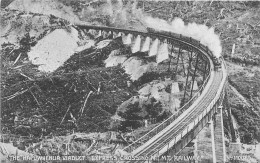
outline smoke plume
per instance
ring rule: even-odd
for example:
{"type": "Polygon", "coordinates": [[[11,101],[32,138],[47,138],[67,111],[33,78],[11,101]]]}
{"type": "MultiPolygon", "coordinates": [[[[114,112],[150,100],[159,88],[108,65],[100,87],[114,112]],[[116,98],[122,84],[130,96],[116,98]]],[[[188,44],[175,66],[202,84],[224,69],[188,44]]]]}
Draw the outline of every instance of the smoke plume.
{"type": "MultiPolygon", "coordinates": [[[[129,1],[124,6],[122,0],[117,0],[117,4],[115,1],[107,0],[107,3],[95,9],[96,15],[107,15],[106,20],[107,18],[105,25],[124,28],[130,28],[143,31],[146,31],[146,27],[153,28],[160,31],[167,31],[172,32],[186,36],[191,37],[199,41],[210,49],[216,57],[220,57],[222,50],[221,43],[220,39],[218,35],[214,33],[214,28],[212,27],[210,28],[203,24],[189,23],[185,25],[183,20],[179,18],[175,18],[172,22],[168,22],[162,19],[152,17],[145,13],[140,9],[137,8],[137,1],[129,1]]],[[[91,19],[90,13],[85,12],[86,16],[89,20],[87,21],[91,22],[90,17],[91,19]]],[[[93,11],[92,7],[91,10],[86,11],[93,11]]]]}
{"type": "Polygon", "coordinates": [[[201,24],[191,23],[185,25],[183,20],[179,18],[175,18],[170,24],[166,21],[158,18],[153,18],[149,16],[146,16],[144,20],[147,26],[155,29],[161,31],[166,31],[173,32],[179,34],[181,34],[188,37],[191,37],[199,41],[210,49],[216,57],[220,57],[221,55],[222,50],[221,43],[220,39],[218,35],[214,33],[214,29],[213,27],[209,28],[205,25],[201,24]]]}

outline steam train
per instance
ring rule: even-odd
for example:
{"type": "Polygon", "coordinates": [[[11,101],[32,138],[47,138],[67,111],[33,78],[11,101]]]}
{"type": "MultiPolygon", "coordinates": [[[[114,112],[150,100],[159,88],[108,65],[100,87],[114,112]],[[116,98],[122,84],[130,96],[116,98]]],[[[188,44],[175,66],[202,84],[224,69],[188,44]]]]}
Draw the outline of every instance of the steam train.
{"type": "Polygon", "coordinates": [[[220,57],[218,58],[215,56],[213,54],[208,48],[207,46],[201,44],[200,41],[198,41],[194,39],[191,37],[187,37],[180,34],[178,34],[166,31],[159,31],[153,28],[147,27],[148,34],[149,33],[151,33],[157,35],[155,34],[161,35],[168,36],[172,37],[177,38],[186,42],[188,42],[198,47],[200,47],[204,50],[207,51],[212,60],[214,65],[214,69],[217,70],[221,68],[222,60],[222,58],[220,57]]]}

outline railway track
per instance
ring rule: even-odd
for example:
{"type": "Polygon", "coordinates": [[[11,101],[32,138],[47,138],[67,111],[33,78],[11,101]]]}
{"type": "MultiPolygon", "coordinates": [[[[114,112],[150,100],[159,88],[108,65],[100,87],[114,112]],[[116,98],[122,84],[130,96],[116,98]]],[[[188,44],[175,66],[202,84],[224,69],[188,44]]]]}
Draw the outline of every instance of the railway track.
{"type": "MultiPolygon", "coordinates": [[[[213,55],[208,49],[208,48],[202,45],[197,41],[191,38],[175,35],[169,35],[157,33],[146,33],[137,31],[120,29],[116,29],[104,27],[98,27],[97,31],[98,30],[110,31],[115,32],[122,32],[126,34],[141,35],[145,37],[158,38],[162,40],[166,39],[168,44],[178,44],[179,46],[184,45],[184,48],[191,51],[195,51],[205,56],[209,63],[209,74],[210,79],[203,84],[207,84],[208,87],[199,93],[203,94],[200,98],[193,100],[195,104],[188,108],[181,109],[183,114],[181,119],[175,118],[171,120],[166,120],[156,127],[159,131],[157,130],[155,135],[155,130],[150,131],[149,133],[139,139],[129,146],[125,148],[127,152],[130,148],[131,156],[143,156],[141,158],[148,158],[156,155],[160,156],[167,152],[163,149],[168,143],[168,148],[172,148],[185,135],[182,135],[186,129],[187,129],[186,136],[191,130],[186,128],[190,124],[194,122],[194,128],[198,126],[195,124],[198,117],[201,117],[201,119],[197,121],[197,124],[201,123],[202,119],[209,114],[214,114],[210,111],[212,110],[216,111],[215,107],[221,103],[221,97],[223,97],[224,88],[227,75],[226,74],[225,66],[223,63],[221,71],[214,71],[213,59],[213,55]],[[169,147],[169,142],[172,142],[174,140],[173,146],[169,147]],[[177,142],[176,138],[181,134],[180,138],[177,142]],[[142,139],[147,141],[146,142],[138,141],[142,139]],[[206,113],[203,115],[204,111],[206,113]]],[[[177,150],[177,154],[184,146],[177,150]]],[[[93,29],[94,27],[87,27],[93,29]]],[[[202,126],[206,126],[203,123],[202,126]]],[[[178,115],[179,117],[182,115],[178,115]]],[[[141,162],[146,160],[142,160],[141,162]]],[[[188,142],[185,143],[188,144],[188,142]]]]}

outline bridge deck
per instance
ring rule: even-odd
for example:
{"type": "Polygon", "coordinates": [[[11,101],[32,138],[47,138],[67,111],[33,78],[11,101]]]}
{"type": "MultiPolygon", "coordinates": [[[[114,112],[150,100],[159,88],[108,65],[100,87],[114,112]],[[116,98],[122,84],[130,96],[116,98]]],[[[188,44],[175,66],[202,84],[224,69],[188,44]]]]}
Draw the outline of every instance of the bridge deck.
{"type": "Polygon", "coordinates": [[[192,122],[194,121],[194,119],[198,117],[212,101],[217,93],[221,83],[223,75],[223,71],[217,71],[214,76],[213,81],[205,94],[193,109],[182,119],[175,125],[167,131],[165,133],[163,136],[156,140],[148,146],[147,146],[143,149],[136,155],[140,156],[151,156],[155,155],[158,151],[158,150],[162,148],[182,131],[192,122]]]}

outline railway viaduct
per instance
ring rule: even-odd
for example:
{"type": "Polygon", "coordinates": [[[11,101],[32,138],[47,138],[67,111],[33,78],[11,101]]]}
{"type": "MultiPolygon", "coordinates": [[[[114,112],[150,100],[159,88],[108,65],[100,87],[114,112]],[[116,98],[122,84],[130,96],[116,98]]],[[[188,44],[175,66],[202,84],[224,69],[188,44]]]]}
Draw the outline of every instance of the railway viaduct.
{"type": "MultiPolygon", "coordinates": [[[[125,148],[124,149],[133,159],[137,158],[138,159],[143,158],[143,160],[133,160],[129,162],[171,162],[170,158],[177,155],[181,150],[191,142],[206,125],[210,125],[212,141],[212,162],[226,162],[223,127],[222,108],[222,104],[225,94],[225,86],[227,82],[227,74],[225,62],[222,60],[221,67],[216,70],[214,66],[214,59],[212,52],[198,41],[192,38],[174,34],[169,34],[162,32],[144,32],[107,27],[91,26],[78,25],[77,27],[84,33],[91,31],[98,32],[100,37],[105,38],[113,38],[121,36],[123,40],[124,44],[129,44],[132,48],[132,52],[144,51],[148,51],[153,48],[157,51],[164,47],[164,52],[169,54],[156,54],[159,55],[173,57],[175,61],[175,71],[172,75],[177,74],[178,69],[181,65],[181,60],[186,57],[188,61],[188,65],[186,75],[187,76],[184,89],[184,104],[178,113],[171,116],[162,122],[150,131],[125,148]],[[200,85],[198,90],[193,91],[194,81],[196,71],[201,71],[203,74],[203,83],[200,85]],[[144,43],[148,41],[154,43],[144,43]],[[191,89],[186,89],[190,85],[191,89]],[[157,158],[152,160],[149,158],[157,158]],[[189,76],[192,79],[189,81],[189,76]],[[156,48],[150,47],[155,46],[156,48]]],[[[153,52],[149,51],[149,55],[154,55],[153,52]]]]}

